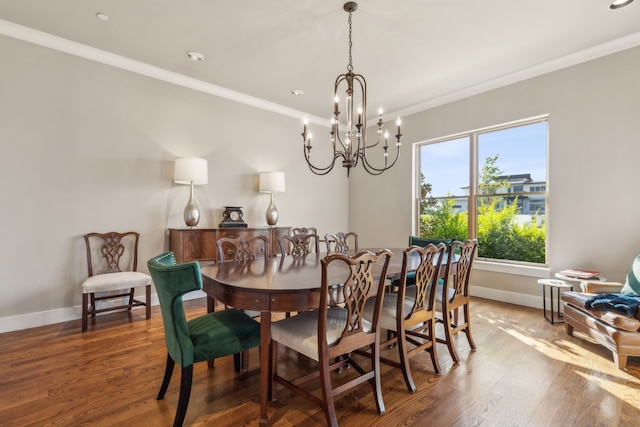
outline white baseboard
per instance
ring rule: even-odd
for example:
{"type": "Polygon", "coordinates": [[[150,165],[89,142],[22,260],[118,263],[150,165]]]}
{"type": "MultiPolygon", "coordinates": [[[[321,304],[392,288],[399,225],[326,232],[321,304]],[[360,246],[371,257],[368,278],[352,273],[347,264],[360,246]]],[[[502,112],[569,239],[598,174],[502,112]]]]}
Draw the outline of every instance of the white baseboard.
{"type": "MultiPolygon", "coordinates": [[[[0,318],[0,333],[13,331],[36,327],[79,319],[81,318],[81,307],[79,306],[64,308],[0,318]]],[[[527,294],[523,294],[483,287],[471,286],[471,295],[482,298],[535,308],[542,309],[542,297],[527,294]]],[[[183,299],[188,300],[206,297],[206,294],[202,291],[196,291],[186,294],[183,299]]],[[[152,305],[158,305],[159,303],[156,294],[152,294],[152,305]]],[[[138,298],[144,301],[144,296],[138,298]]],[[[137,307],[136,309],[142,309],[142,307],[137,307]]]]}
{"type": "Polygon", "coordinates": [[[470,289],[471,296],[488,299],[518,305],[540,309],[543,309],[543,304],[542,297],[528,294],[523,294],[490,288],[480,287],[472,285],[470,289]]]}
{"type": "MultiPolygon", "coordinates": [[[[77,306],[57,309],[0,318],[0,333],[14,331],[80,319],[81,317],[81,305],[77,306]]],[[[207,295],[202,291],[195,291],[187,294],[183,297],[183,300],[188,300],[205,297],[207,295]]],[[[151,294],[151,306],[160,304],[156,294],[151,294]]],[[[145,296],[136,295],[136,299],[145,301],[145,296]]],[[[144,309],[144,307],[135,307],[134,310],[144,309]]]]}

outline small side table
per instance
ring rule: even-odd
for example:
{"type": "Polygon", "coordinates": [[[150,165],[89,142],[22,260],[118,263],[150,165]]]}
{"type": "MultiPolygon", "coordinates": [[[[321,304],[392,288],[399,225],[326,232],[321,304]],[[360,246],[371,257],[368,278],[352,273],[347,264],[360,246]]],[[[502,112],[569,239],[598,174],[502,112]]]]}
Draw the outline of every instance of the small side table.
{"type": "Polygon", "coordinates": [[[556,279],[539,279],[538,282],[542,286],[543,304],[543,313],[545,318],[553,325],[563,323],[563,315],[560,310],[560,294],[562,290],[568,290],[573,291],[573,285],[566,282],[567,281],[556,279]],[[546,300],[546,291],[547,287],[549,288],[550,298],[550,316],[547,315],[546,300]],[[555,288],[557,301],[556,303],[555,314],[558,320],[555,320],[554,315],[554,290],[555,288]]]}

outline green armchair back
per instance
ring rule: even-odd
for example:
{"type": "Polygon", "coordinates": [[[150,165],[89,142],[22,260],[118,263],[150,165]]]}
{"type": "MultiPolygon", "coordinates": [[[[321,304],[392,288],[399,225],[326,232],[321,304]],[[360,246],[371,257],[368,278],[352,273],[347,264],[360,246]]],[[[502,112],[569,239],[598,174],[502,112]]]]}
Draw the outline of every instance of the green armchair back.
{"type": "Polygon", "coordinates": [[[429,244],[433,244],[437,246],[440,243],[444,243],[448,247],[455,239],[440,239],[424,238],[416,236],[409,236],[409,246],[415,245],[423,247],[429,244]]]}

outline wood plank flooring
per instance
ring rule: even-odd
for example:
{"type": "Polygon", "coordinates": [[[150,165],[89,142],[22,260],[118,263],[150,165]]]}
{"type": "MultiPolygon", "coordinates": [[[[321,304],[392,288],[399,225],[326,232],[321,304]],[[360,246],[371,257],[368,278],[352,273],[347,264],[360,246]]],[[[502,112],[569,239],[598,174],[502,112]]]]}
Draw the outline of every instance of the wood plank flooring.
{"type": "MultiPolygon", "coordinates": [[[[339,422],[342,427],[416,426],[640,426],[640,358],[630,358],[627,371],[616,370],[610,353],[580,333],[568,338],[562,325],[550,326],[539,310],[474,298],[472,308],[472,325],[477,351],[471,352],[463,335],[457,340],[461,363],[453,364],[445,346],[437,345],[443,375],[435,377],[428,353],[412,359],[412,371],[418,390],[415,394],[408,393],[399,370],[383,365],[382,383],[386,413],[381,416],[376,413],[370,387],[365,384],[336,399],[339,422]]],[[[0,426],[171,426],[177,406],[180,374],[177,367],[164,401],[155,401],[163,374],[166,355],[161,315],[158,307],[154,307],[151,321],[144,320],[144,310],[101,316],[86,334],[80,334],[80,320],[26,330],[0,334],[0,426]]],[[[258,352],[255,348],[250,355],[250,371],[245,374],[235,374],[231,357],[217,360],[212,370],[203,363],[195,365],[193,387],[185,425],[198,426],[258,426],[259,404],[258,352]]],[[[322,426],[326,423],[320,409],[280,387],[276,399],[270,406],[270,426],[322,426]]],[[[311,363],[302,356],[281,350],[280,366],[282,372],[295,372],[311,363]]],[[[205,314],[205,299],[186,302],[188,317],[205,314]]]]}

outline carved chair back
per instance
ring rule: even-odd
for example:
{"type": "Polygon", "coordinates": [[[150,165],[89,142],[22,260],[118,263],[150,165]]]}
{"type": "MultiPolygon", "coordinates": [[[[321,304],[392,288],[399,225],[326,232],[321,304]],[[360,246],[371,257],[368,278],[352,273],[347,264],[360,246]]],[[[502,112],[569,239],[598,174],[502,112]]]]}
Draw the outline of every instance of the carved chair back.
{"type": "Polygon", "coordinates": [[[319,251],[319,236],[316,234],[297,234],[290,236],[281,236],[278,241],[282,258],[287,255],[296,256],[303,256],[313,252],[318,253],[319,251]]]}
{"type": "Polygon", "coordinates": [[[352,250],[357,252],[359,248],[358,245],[358,237],[357,233],[353,232],[343,233],[342,231],[337,233],[327,233],[325,236],[325,240],[328,254],[335,253],[340,253],[345,254],[352,250]]]}
{"type": "Polygon", "coordinates": [[[131,231],[123,233],[116,232],[100,233],[89,233],[84,235],[86,250],[88,273],[89,277],[100,274],[128,271],[137,271],[137,260],[139,233],[131,231]]]}
{"type": "Polygon", "coordinates": [[[240,262],[253,260],[268,257],[269,239],[264,236],[254,236],[252,237],[245,237],[231,238],[225,237],[218,239],[216,243],[218,250],[220,262],[226,262],[231,261],[240,262]]]}

